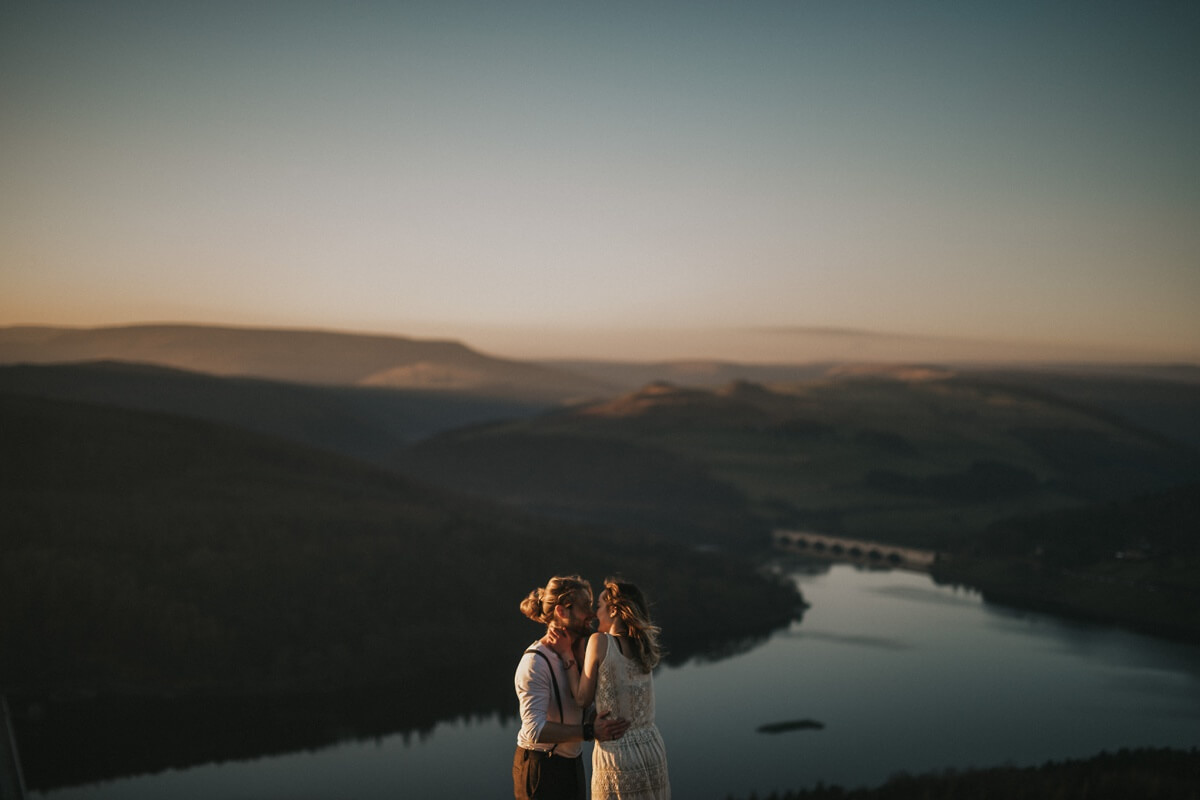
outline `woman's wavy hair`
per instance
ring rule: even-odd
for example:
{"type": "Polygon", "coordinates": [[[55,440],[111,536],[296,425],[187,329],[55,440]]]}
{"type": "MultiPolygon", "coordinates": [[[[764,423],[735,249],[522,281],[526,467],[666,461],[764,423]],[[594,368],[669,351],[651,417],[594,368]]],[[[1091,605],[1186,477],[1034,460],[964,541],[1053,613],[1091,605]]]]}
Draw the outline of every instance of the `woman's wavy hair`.
{"type": "Polygon", "coordinates": [[[648,604],[642,591],[634,584],[610,577],[605,579],[601,596],[624,624],[628,636],[634,644],[634,657],[645,672],[650,672],[658,665],[662,656],[662,650],[659,642],[660,628],[653,623],[649,615],[648,604]]]}
{"type": "Polygon", "coordinates": [[[533,590],[520,604],[520,609],[523,614],[534,621],[547,625],[554,620],[554,611],[557,605],[583,601],[591,605],[593,594],[590,583],[578,575],[557,576],[550,579],[546,586],[533,590]]]}

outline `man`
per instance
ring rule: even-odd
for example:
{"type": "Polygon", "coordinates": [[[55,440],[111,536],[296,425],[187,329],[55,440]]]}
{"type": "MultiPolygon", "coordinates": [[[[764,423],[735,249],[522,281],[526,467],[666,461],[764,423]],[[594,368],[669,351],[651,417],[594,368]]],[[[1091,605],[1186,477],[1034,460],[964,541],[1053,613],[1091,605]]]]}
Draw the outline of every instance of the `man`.
{"type": "Polygon", "coordinates": [[[574,644],[584,642],[595,618],[592,590],[588,582],[577,575],[552,578],[545,587],[534,590],[521,604],[521,610],[527,617],[547,626],[546,634],[527,649],[519,662],[514,679],[522,724],[513,763],[514,797],[518,800],[586,800],[586,787],[582,757],[582,742],[593,740],[607,741],[620,738],[628,727],[628,721],[608,718],[607,713],[591,722],[586,721],[585,712],[574,702],[566,670],[579,668],[577,657],[564,661],[550,646],[550,642],[565,632],[574,644]]]}

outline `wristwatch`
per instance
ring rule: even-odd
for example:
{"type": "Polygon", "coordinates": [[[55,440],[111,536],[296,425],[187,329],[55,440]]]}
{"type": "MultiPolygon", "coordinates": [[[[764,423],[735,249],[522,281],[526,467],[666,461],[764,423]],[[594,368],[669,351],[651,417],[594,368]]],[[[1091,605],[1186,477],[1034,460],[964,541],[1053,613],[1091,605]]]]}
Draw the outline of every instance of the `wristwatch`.
{"type": "Polygon", "coordinates": [[[595,739],[594,724],[586,721],[582,726],[583,734],[583,741],[592,741],[595,739]]]}

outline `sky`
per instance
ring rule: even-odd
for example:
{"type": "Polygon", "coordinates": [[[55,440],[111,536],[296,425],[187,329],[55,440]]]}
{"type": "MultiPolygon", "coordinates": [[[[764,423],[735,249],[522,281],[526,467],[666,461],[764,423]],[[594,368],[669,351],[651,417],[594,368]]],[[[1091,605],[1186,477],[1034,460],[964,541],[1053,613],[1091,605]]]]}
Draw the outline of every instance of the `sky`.
{"type": "Polygon", "coordinates": [[[835,352],[904,359],[950,357],[1200,362],[1200,4],[1192,2],[931,2],[819,0],[786,2],[500,2],[83,2],[0,2],[0,324],[103,325],[169,321],[343,330],[458,339],[487,352],[515,357],[724,358],[763,362],[805,361],[835,352]]]}

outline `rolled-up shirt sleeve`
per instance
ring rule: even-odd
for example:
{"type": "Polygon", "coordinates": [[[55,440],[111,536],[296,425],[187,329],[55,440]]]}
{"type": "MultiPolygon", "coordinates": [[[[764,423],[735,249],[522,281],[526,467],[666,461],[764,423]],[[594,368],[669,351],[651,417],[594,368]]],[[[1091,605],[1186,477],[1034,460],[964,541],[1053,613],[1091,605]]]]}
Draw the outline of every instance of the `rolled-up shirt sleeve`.
{"type": "Polygon", "coordinates": [[[519,710],[522,724],[518,737],[518,744],[524,748],[537,749],[538,741],[547,720],[551,699],[552,689],[548,666],[537,664],[541,659],[533,654],[527,652],[519,662],[514,681],[519,701],[519,710]]]}

